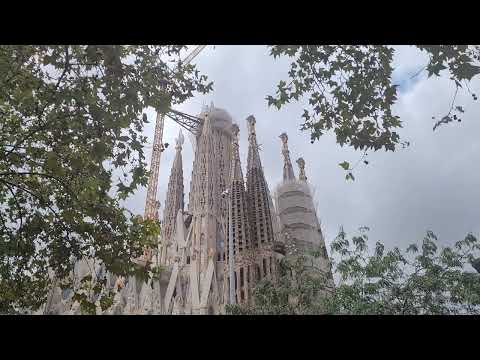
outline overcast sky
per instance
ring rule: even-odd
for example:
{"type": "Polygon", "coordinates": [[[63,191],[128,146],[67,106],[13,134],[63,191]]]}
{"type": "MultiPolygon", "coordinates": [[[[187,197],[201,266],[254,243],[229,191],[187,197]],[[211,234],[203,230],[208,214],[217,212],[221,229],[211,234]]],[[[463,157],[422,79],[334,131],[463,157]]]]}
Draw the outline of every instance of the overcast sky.
{"type": "MultiPolygon", "coordinates": [[[[445,115],[450,107],[455,87],[448,79],[428,79],[423,75],[410,79],[427,61],[425,55],[412,47],[398,46],[394,61],[394,82],[401,85],[401,92],[395,110],[405,124],[399,134],[411,144],[409,148],[387,153],[381,151],[368,154],[369,164],[355,170],[355,182],[345,181],[345,172],[338,164],[343,161],[356,163],[362,153],[338,146],[330,133],[311,145],[309,133],[300,131],[303,103],[290,105],[280,111],[267,107],[266,95],[273,94],[279,80],[286,79],[289,65],[288,59],[273,60],[265,46],[208,46],[194,61],[201,72],[207,74],[214,83],[214,91],[205,96],[197,96],[175,109],[194,115],[199,113],[203,104],[213,102],[216,107],[226,109],[240,128],[240,155],[245,175],[247,152],[246,117],[253,114],[257,120],[257,138],[261,146],[261,159],[269,186],[272,191],[282,177],[281,132],[287,131],[292,162],[301,156],[306,160],[306,174],[310,183],[315,187],[318,210],[327,244],[331,243],[341,225],[351,233],[361,226],[370,226],[370,245],[379,240],[390,246],[405,247],[412,242],[422,239],[428,229],[434,231],[444,244],[461,239],[470,231],[478,237],[480,232],[480,173],[478,169],[480,162],[480,121],[480,102],[474,102],[468,93],[459,92],[458,103],[467,109],[462,122],[443,125],[433,133],[434,116],[445,115]]],[[[174,155],[174,141],[180,127],[167,117],[164,132],[164,141],[173,144],[162,154],[158,195],[163,211],[168,178],[174,155]]],[[[192,148],[187,135],[183,155],[186,201],[188,196],[193,158],[192,148]]],[[[143,187],[127,203],[127,207],[136,213],[143,214],[146,192],[143,187]]],[[[144,130],[152,143],[155,113],[150,110],[147,114],[150,122],[144,130]]],[[[470,87],[473,92],[480,93],[480,83],[477,79],[470,87]]],[[[151,147],[146,150],[149,163],[151,147]]],[[[295,173],[298,177],[298,168],[294,162],[295,173]]]]}

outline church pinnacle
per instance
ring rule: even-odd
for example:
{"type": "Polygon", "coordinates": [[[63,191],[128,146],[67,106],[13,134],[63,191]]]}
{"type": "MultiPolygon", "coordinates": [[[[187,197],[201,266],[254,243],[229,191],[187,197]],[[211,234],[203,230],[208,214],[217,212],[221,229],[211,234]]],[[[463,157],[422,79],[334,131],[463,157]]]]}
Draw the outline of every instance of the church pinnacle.
{"type": "Polygon", "coordinates": [[[239,154],[239,142],[238,140],[239,128],[237,124],[232,124],[232,153],[231,176],[231,181],[241,180],[243,184],[243,175],[241,167],[240,159],[239,154]]]}
{"type": "Polygon", "coordinates": [[[272,276],[275,270],[275,265],[273,259],[272,245],[274,241],[271,212],[269,191],[260,160],[255,130],[255,119],[252,115],[247,118],[249,133],[249,142],[247,172],[246,184],[247,190],[247,203],[251,228],[251,242],[257,253],[257,264],[256,275],[258,279],[268,276],[272,276]]]}
{"type": "Polygon", "coordinates": [[[299,180],[302,181],[307,181],[307,178],[305,172],[305,160],[301,157],[297,159],[296,162],[298,164],[300,172],[299,175],[299,180]]]}
{"type": "Polygon", "coordinates": [[[293,180],[295,180],[295,176],[293,170],[292,164],[290,159],[290,155],[288,147],[288,137],[286,133],[284,132],[279,136],[282,141],[283,146],[282,147],[282,153],[284,157],[283,178],[284,181],[293,180]]]}
{"type": "MultiPolygon", "coordinates": [[[[232,151],[230,185],[231,191],[229,197],[231,204],[231,217],[229,218],[232,223],[232,239],[228,239],[228,243],[233,240],[235,265],[234,271],[237,282],[235,288],[236,297],[238,303],[248,302],[252,295],[253,274],[255,270],[253,266],[254,264],[248,257],[248,252],[251,248],[251,236],[248,218],[248,213],[247,196],[243,179],[239,154],[239,139],[238,141],[239,128],[237,124],[233,124],[231,128],[232,134],[232,151]]],[[[226,274],[229,274],[228,261],[226,261],[226,274]]]]}
{"type": "MultiPolygon", "coordinates": [[[[162,230],[163,236],[162,236],[167,247],[171,244],[173,236],[175,232],[176,220],[177,214],[179,210],[183,211],[184,207],[184,190],[183,179],[182,150],[182,146],[184,142],[184,137],[180,129],[176,142],[176,152],[172,167],[168,185],[165,206],[164,218],[162,230]]],[[[162,256],[166,257],[166,252],[164,251],[162,256]]]]}
{"type": "Polygon", "coordinates": [[[215,152],[210,114],[206,113],[202,130],[199,140],[199,147],[197,156],[199,156],[198,172],[195,177],[199,177],[196,184],[198,187],[194,195],[196,199],[194,206],[194,212],[199,211],[206,211],[215,212],[216,210],[217,179],[215,173],[215,152]]]}
{"type": "Polygon", "coordinates": [[[253,115],[250,115],[247,119],[248,135],[249,147],[248,152],[247,169],[249,170],[253,168],[257,168],[261,169],[261,163],[258,150],[259,147],[257,143],[255,127],[256,121],[253,115]]]}

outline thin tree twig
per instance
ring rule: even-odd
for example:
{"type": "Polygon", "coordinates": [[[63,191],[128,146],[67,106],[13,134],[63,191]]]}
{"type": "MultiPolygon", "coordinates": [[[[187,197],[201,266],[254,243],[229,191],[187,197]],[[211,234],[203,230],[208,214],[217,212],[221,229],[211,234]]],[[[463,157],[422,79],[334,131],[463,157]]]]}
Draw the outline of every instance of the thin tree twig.
{"type": "Polygon", "coordinates": [[[458,92],[459,86],[457,85],[449,111],[443,118],[434,124],[433,130],[435,131],[436,128],[442,124],[445,123],[451,122],[452,120],[450,117],[450,115],[453,109],[458,92]]]}
{"type": "Polygon", "coordinates": [[[426,69],[428,65],[428,63],[425,65],[419,70],[409,78],[410,80],[415,78],[416,77],[425,70],[426,70],[426,69]]]}
{"type": "Polygon", "coordinates": [[[20,214],[20,233],[23,229],[23,213],[19,204],[17,200],[16,195],[12,189],[9,184],[5,184],[9,190],[12,195],[13,198],[17,206],[18,210],[20,214]]]}

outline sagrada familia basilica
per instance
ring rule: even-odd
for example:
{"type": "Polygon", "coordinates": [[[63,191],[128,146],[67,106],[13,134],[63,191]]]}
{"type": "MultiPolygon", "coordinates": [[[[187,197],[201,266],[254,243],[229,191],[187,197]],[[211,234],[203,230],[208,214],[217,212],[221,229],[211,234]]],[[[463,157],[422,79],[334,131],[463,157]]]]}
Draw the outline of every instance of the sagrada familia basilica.
{"type": "MultiPolygon", "coordinates": [[[[227,111],[211,106],[205,108],[199,116],[204,121],[193,140],[195,152],[187,207],[185,203],[182,150],[185,139],[181,132],[176,140],[175,155],[169,179],[163,215],[159,246],[154,253],[151,263],[162,269],[158,278],[146,282],[133,277],[126,279],[105,273],[104,267],[93,260],[78,262],[75,271],[79,280],[93,268],[96,276],[107,278],[107,286],[115,292],[114,305],[104,312],[97,306],[97,314],[223,314],[233,292],[237,304],[252,304],[254,284],[265,278],[276,281],[279,260],[293,251],[301,252],[307,256],[327,275],[329,286],[333,287],[331,267],[313,200],[312,187],[308,182],[305,170],[305,162],[301,157],[296,161],[299,169],[297,178],[290,157],[287,133],[280,134],[283,162],[283,179],[271,193],[263,171],[255,127],[256,119],[252,116],[247,117],[248,155],[244,177],[239,151],[239,129],[227,111]],[[316,257],[308,255],[313,249],[321,255],[316,257]]],[[[54,287],[41,313],[53,314],[81,314],[79,303],[73,301],[69,291],[54,287]]]]}

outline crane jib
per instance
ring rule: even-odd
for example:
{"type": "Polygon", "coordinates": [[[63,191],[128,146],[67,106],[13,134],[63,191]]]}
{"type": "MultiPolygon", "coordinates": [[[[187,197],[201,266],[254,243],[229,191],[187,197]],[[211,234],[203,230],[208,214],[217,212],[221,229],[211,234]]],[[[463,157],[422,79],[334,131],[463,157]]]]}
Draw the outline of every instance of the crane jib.
{"type": "MultiPolygon", "coordinates": [[[[151,158],[150,167],[151,172],[148,184],[146,200],[144,218],[153,219],[158,217],[158,210],[159,204],[156,198],[159,174],[159,170],[162,150],[164,149],[163,144],[163,139],[164,115],[157,114],[156,124],[154,136],[152,156],[151,158]]],[[[169,109],[166,115],[188,131],[195,133],[201,123],[201,119],[172,109],[169,109]]],[[[187,56],[183,62],[184,65],[189,64],[207,45],[199,45],[187,56]]]]}

